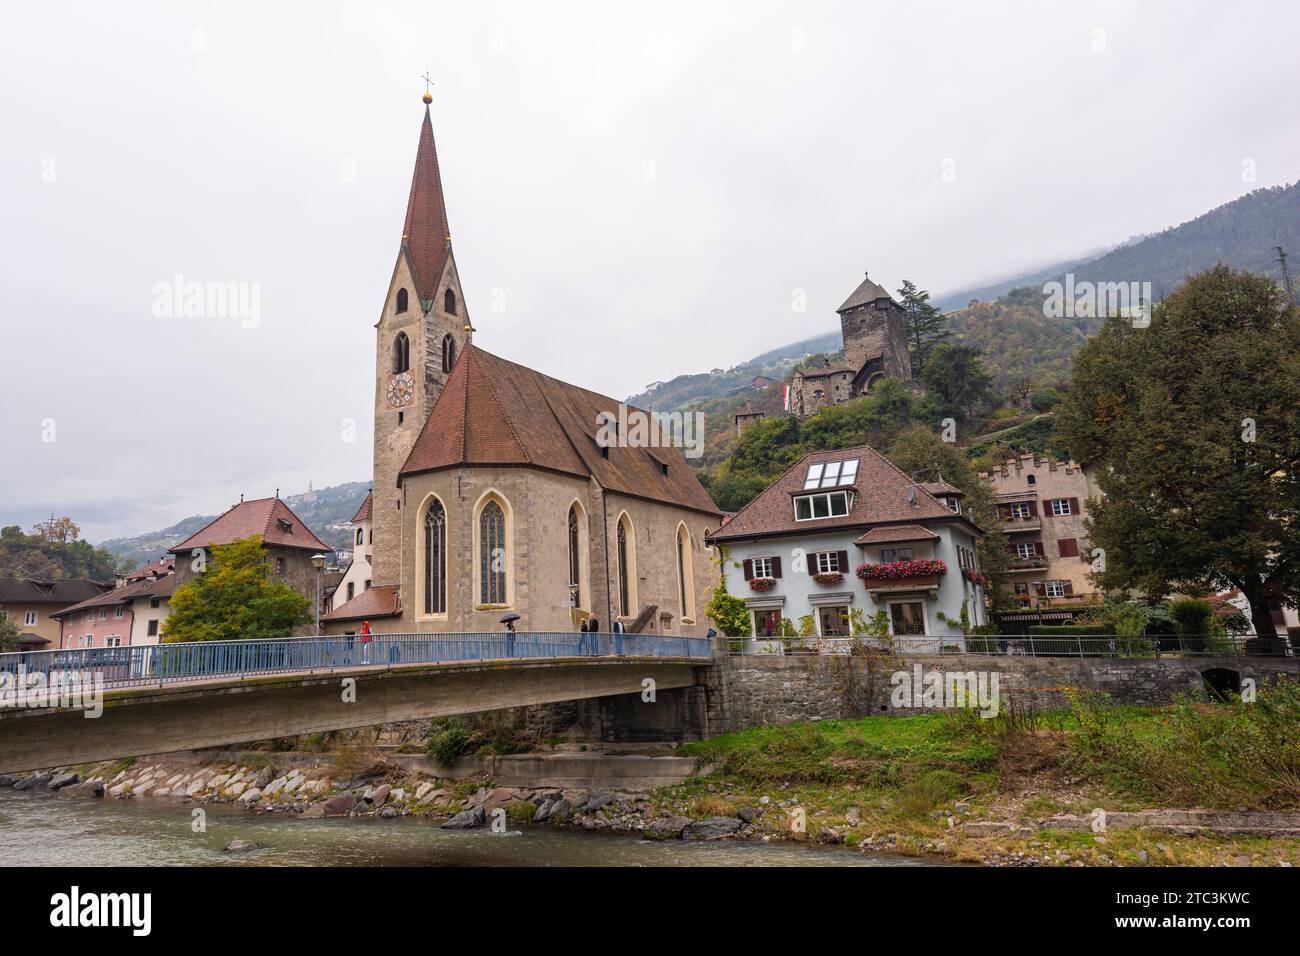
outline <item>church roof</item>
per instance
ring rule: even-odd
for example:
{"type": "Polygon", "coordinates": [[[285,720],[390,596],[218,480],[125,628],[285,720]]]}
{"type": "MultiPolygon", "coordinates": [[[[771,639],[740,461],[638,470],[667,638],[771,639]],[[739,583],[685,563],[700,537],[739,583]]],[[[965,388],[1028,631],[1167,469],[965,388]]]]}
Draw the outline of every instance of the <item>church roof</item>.
{"type": "Polygon", "coordinates": [[[889,293],[877,283],[866,276],[862,282],[836,311],[841,312],[874,302],[880,299],[892,299],[889,293]]]}
{"type": "Polygon", "coordinates": [[[401,470],[401,476],[464,465],[508,465],[529,466],[597,480],[606,490],[677,505],[717,516],[719,511],[677,447],[626,447],[616,443],[604,456],[597,440],[603,412],[618,418],[621,405],[617,400],[555,379],[470,345],[463,350],[401,470]]]}
{"type": "Polygon", "coordinates": [[[401,612],[400,590],[398,586],[376,586],[363,591],[352,599],[321,616],[322,621],[346,621],[399,616],[401,612]]]}
{"type": "Polygon", "coordinates": [[[323,552],[329,552],[334,549],[323,543],[281,499],[274,497],[241,502],[234,506],[184,541],[171,548],[172,552],[229,544],[255,535],[261,535],[264,544],[323,552]]]}
{"type": "Polygon", "coordinates": [[[426,105],[403,231],[403,244],[409,253],[418,292],[422,300],[426,301],[434,295],[450,251],[450,233],[430,115],[426,105]]]}
{"type": "Polygon", "coordinates": [[[358,510],[351,519],[350,523],[355,524],[371,520],[372,503],[373,497],[372,491],[368,493],[358,510]]]}

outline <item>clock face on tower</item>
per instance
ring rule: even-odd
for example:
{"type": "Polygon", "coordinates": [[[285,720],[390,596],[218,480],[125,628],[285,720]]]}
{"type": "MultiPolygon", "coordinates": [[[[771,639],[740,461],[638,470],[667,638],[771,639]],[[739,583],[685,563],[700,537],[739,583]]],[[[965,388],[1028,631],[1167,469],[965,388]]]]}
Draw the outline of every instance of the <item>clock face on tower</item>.
{"type": "Polygon", "coordinates": [[[406,407],[413,403],[414,396],[414,380],[411,370],[391,375],[387,387],[387,406],[394,409],[406,407]]]}

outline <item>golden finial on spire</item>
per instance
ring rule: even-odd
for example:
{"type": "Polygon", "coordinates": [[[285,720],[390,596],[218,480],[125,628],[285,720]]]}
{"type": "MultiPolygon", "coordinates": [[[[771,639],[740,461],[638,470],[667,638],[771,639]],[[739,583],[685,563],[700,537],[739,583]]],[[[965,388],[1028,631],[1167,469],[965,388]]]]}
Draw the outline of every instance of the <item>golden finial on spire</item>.
{"type": "Polygon", "coordinates": [[[426,84],[426,91],[423,97],[423,102],[427,105],[431,104],[432,98],[429,88],[432,84],[432,82],[427,71],[421,78],[425,80],[426,84]]]}

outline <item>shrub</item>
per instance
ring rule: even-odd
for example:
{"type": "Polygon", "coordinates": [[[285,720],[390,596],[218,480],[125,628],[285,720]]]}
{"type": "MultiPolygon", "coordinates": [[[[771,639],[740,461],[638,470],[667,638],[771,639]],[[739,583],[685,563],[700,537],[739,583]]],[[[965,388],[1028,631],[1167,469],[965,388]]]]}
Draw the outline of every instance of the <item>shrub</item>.
{"type": "Polygon", "coordinates": [[[1179,635],[1185,637],[1203,637],[1212,633],[1212,624],[1214,617],[1214,610],[1209,601],[1196,599],[1186,599],[1171,602],[1169,606],[1170,615],[1174,622],[1179,635]]]}
{"type": "Polygon", "coordinates": [[[447,767],[469,750],[472,737],[466,728],[458,724],[450,724],[440,730],[430,734],[425,751],[430,760],[447,767]]]}

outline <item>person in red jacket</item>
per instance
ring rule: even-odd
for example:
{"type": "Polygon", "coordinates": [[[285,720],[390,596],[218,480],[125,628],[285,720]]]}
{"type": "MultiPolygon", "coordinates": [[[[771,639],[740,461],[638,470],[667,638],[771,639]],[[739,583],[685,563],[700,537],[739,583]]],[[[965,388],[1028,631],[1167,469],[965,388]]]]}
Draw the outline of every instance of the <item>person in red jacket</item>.
{"type": "Polygon", "coordinates": [[[363,621],[361,632],[362,654],[362,664],[370,664],[370,658],[371,630],[369,620],[363,621]]]}

